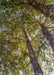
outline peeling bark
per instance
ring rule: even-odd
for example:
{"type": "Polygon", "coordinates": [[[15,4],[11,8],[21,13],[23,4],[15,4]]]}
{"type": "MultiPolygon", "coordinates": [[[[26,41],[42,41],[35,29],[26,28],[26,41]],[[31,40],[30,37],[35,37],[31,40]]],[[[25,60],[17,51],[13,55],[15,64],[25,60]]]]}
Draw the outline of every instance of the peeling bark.
{"type": "Polygon", "coordinates": [[[31,0],[29,4],[30,5],[37,10],[38,10],[44,15],[47,17],[50,17],[53,22],[54,20],[54,4],[48,5],[47,5],[43,3],[38,3],[37,1],[31,0]]]}
{"type": "Polygon", "coordinates": [[[31,63],[33,67],[34,73],[34,75],[44,75],[42,70],[40,66],[39,65],[34,52],[31,44],[26,32],[25,29],[23,29],[24,31],[25,36],[26,40],[26,42],[29,54],[31,63]]]}

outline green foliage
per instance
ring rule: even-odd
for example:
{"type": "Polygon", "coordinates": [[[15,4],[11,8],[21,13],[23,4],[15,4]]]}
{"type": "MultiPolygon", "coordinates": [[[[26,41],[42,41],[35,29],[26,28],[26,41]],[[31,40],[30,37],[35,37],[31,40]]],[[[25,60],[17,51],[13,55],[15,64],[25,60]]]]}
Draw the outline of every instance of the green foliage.
{"type": "MultiPolygon", "coordinates": [[[[17,5],[15,4],[20,2],[20,0],[7,0],[9,1],[5,0],[1,0],[0,3],[1,4],[0,11],[0,69],[2,70],[2,64],[4,68],[3,69],[12,71],[15,71],[16,75],[18,75],[16,74],[20,75],[20,71],[22,70],[23,74],[24,75],[24,73],[28,75],[32,74],[33,70],[31,64],[30,65],[30,60],[28,50],[26,44],[25,35],[24,37],[23,28],[24,26],[26,30],[29,38],[33,47],[36,57],[38,61],[44,72],[51,70],[51,72],[53,71],[53,67],[48,68],[48,69],[46,68],[50,65],[52,66],[52,63],[54,63],[53,60],[53,53],[50,46],[49,45],[48,41],[45,40],[47,39],[43,36],[41,28],[39,22],[42,22],[42,24],[45,18],[46,17],[42,15],[39,11],[35,11],[32,7],[27,5],[28,4],[21,4],[17,5]],[[47,64],[47,67],[46,66],[47,64]]],[[[23,2],[28,2],[28,0],[21,0],[23,2]]],[[[46,26],[48,26],[48,25],[51,21],[50,20],[46,26]]],[[[39,2],[43,1],[44,0],[39,0],[39,2]]],[[[50,0],[47,1],[50,2],[50,0]]]]}

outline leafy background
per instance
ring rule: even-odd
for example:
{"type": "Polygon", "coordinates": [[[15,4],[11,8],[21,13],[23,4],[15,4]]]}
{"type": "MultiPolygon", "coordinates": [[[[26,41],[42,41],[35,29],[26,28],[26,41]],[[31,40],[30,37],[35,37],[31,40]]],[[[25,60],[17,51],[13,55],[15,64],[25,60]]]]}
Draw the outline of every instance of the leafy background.
{"type": "MultiPolygon", "coordinates": [[[[45,16],[38,11],[33,8],[30,6],[26,4],[20,4],[20,1],[27,2],[29,1],[27,0],[0,0],[0,70],[1,72],[5,72],[6,73],[5,75],[9,73],[13,73],[15,75],[33,75],[33,71],[30,61],[28,50],[26,44],[25,35],[24,37],[23,28],[24,26],[26,30],[29,38],[31,42],[33,48],[37,59],[45,75],[47,75],[49,73],[51,75],[53,72],[54,74],[54,60],[53,56],[54,58],[53,52],[49,44],[49,43],[44,36],[42,32],[42,30],[40,24],[41,22],[42,24],[45,20],[45,16]],[[17,3],[19,4],[16,4],[17,3]]],[[[52,27],[54,27],[53,25],[54,25],[54,23],[52,23],[50,19],[48,17],[48,24],[47,22],[46,27],[52,27]]],[[[50,0],[47,0],[46,3],[46,4],[50,4],[54,3],[54,1],[50,0]]],[[[52,29],[48,29],[51,33],[52,35],[53,33],[54,28],[53,30],[53,28],[52,29]]],[[[41,2],[45,0],[43,0],[38,0],[38,2],[41,2]]]]}

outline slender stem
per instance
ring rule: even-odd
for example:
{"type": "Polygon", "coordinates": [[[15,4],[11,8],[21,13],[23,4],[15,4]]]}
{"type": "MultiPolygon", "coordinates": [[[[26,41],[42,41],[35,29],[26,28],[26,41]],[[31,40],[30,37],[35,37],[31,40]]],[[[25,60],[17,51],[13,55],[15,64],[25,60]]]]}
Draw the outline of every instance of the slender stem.
{"type": "Polygon", "coordinates": [[[41,75],[39,74],[44,75],[42,70],[40,66],[41,65],[39,65],[34,52],[31,44],[29,39],[25,30],[25,28],[23,29],[26,40],[26,42],[28,50],[31,63],[34,71],[34,75],[41,75]]]}

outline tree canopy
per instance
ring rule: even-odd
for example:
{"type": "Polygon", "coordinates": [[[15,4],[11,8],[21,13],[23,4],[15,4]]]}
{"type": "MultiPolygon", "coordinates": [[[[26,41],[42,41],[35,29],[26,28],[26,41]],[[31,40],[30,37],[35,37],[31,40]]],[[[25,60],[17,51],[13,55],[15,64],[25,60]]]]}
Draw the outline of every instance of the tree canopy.
{"type": "MultiPolygon", "coordinates": [[[[45,25],[45,26],[50,34],[53,35],[52,37],[54,37],[54,27],[54,23],[52,19],[54,19],[54,18],[50,17],[52,15],[48,16],[45,14],[47,13],[45,13],[40,10],[41,8],[38,6],[39,7],[37,11],[34,6],[30,5],[28,4],[30,4],[30,0],[29,1],[27,0],[0,0],[0,69],[1,71],[5,71],[6,73],[9,72],[15,73],[15,75],[21,75],[22,72],[22,75],[33,75],[33,70],[30,60],[28,49],[26,44],[26,40],[23,30],[24,27],[25,29],[27,34],[32,46],[36,56],[36,58],[38,61],[38,62],[42,69],[44,74],[45,75],[54,73],[54,66],[53,68],[54,62],[54,53],[52,49],[51,44],[49,44],[49,40],[45,38],[48,37],[43,34],[43,30],[41,26],[42,23],[43,25],[47,17],[47,21],[45,25]]],[[[40,4],[52,5],[54,2],[53,0],[38,0],[36,1],[40,4]]],[[[54,38],[53,39],[54,41],[54,38]]],[[[53,45],[54,47],[54,44],[53,45]]]]}

